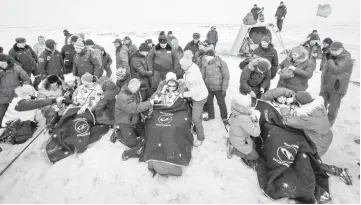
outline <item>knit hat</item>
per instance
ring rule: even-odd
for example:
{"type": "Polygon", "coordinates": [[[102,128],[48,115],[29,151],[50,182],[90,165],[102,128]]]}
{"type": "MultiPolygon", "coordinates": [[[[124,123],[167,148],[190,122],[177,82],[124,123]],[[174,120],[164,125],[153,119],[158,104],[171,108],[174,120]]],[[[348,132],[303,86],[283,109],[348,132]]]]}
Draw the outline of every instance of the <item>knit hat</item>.
{"type": "Polygon", "coordinates": [[[165,32],[163,31],[161,31],[159,35],[162,36],[160,35],[165,35],[165,32]]]}
{"type": "Polygon", "coordinates": [[[215,56],[215,52],[211,49],[212,50],[207,50],[205,53],[206,56],[215,56]]]}
{"type": "Polygon", "coordinates": [[[81,41],[76,41],[74,44],[74,48],[76,49],[83,50],[85,47],[83,42],[81,41]]]}
{"type": "Polygon", "coordinates": [[[77,42],[77,41],[79,37],[74,35],[72,37],[71,35],[70,42],[77,42]]]}
{"type": "Polygon", "coordinates": [[[164,35],[160,35],[158,38],[159,43],[167,43],[167,37],[164,35]]]}
{"type": "Polygon", "coordinates": [[[81,80],[83,82],[93,82],[93,75],[89,74],[91,73],[86,72],[86,73],[82,75],[81,80]]]}
{"type": "Polygon", "coordinates": [[[126,40],[131,40],[129,36],[126,36],[123,40],[125,41],[126,40]]]}
{"type": "Polygon", "coordinates": [[[330,47],[331,50],[338,50],[342,48],[343,48],[343,44],[340,42],[333,42],[330,47]]]}
{"type": "Polygon", "coordinates": [[[179,43],[177,39],[173,39],[171,42],[171,45],[179,45],[179,43]]]}
{"type": "Polygon", "coordinates": [[[85,46],[89,46],[94,45],[94,44],[93,40],[89,39],[88,38],[85,42],[85,46]]]}
{"type": "Polygon", "coordinates": [[[194,33],[193,36],[194,39],[199,39],[200,38],[200,34],[198,33],[194,33]]]}
{"type": "Polygon", "coordinates": [[[171,80],[172,80],[176,81],[177,79],[177,77],[175,73],[173,72],[168,72],[166,75],[165,81],[167,82],[171,80]]]}
{"type": "Polygon", "coordinates": [[[150,50],[149,46],[145,43],[142,43],[139,48],[140,53],[141,52],[144,51],[145,52],[149,52],[150,50]]]}
{"type": "Polygon", "coordinates": [[[259,61],[257,67],[260,71],[264,72],[265,71],[269,68],[269,64],[267,62],[263,61],[259,61]]]}
{"type": "Polygon", "coordinates": [[[18,97],[28,97],[34,93],[35,91],[34,87],[30,85],[26,84],[22,86],[15,89],[15,92],[18,97]]]}
{"type": "Polygon", "coordinates": [[[168,34],[173,34],[173,32],[172,31],[168,31],[168,34]]]}
{"type": "Polygon", "coordinates": [[[59,81],[59,77],[55,75],[50,75],[47,77],[47,81],[50,85],[51,84],[55,83],[59,81]]]}
{"type": "Polygon", "coordinates": [[[15,39],[16,43],[26,43],[26,39],[22,37],[19,37],[15,39]]]}
{"type": "Polygon", "coordinates": [[[153,39],[147,39],[145,42],[146,44],[153,43],[152,40],[153,39]]]}
{"type": "Polygon", "coordinates": [[[304,105],[312,102],[313,100],[311,95],[309,95],[311,94],[305,91],[300,91],[298,92],[297,92],[295,96],[295,100],[301,105],[304,105]]]}
{"type": "Polygon", "coordinates": [[[298,55],[301,56],[303,51],[303,48],[300,46],[298,46],[291,49],[291,55],[293,53],[298,55]]]}
{"type": "Polygon", "coordinates": [[[1,53],[0,54],[0,62],[7,62],[9,60],[9,56],[5,54],[1,53]]]}
{"type": "Polygon", "coordinates": [[[271,40],[269,36],[264,36],[261,40],[261,42],[265,41],[266,42],[269,44],[271,43],[271,40]]]}
{"type": "Polygon", "coordinates": [[[315,40],[319,40],[319,36],[315,34],[312,34],[310,37],[310,41],[315,40]]]}
{"type": "Polygon", "coordinates": [[[329,44],[330,46],[333,42],[331,38],[325,38],[323,41],[323,42],[329,44]]]}
{"type": "Polygon", "coordinates": [[[55,49],[56,42],[55,41],[51,39],[47,39],[45,42],[45,46],[50,49],[52,50],[55,49]]]}

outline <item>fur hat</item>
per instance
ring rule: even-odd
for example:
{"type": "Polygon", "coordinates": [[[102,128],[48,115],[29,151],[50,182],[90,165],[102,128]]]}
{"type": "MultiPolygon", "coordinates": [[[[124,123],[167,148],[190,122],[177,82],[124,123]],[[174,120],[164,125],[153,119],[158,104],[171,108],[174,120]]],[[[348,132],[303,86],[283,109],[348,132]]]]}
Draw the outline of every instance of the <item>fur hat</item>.
{"type": "Polygon", "coordinates": [[[209,56],[213,56],[214,57],[215,56],[215,52],[211,49],[212,50],[207,50],[205,53],[205,55],[209,56]]]}
{"type": "Polygon", "coordinates": [[[261,42],[264,41],[268,43],[269,45],[271,42],[271,40],[269,36],[264,36],[261,40],[261,42]]]}
{"type": "Polygon", "coordinates": [[[149,52],[150,50],[149,46],[145,43],[142,43],[139,48],[140,53],[141,52],[144,51],[145,52],[149,52]]]}
{"type": "Polygon", "coordinates": [[[89,39],[88,38],[85,42],[85,46],[89,46],[94,45],[94,44],[93,40],[89,39]]]}
{"type": "Polygon", "coordinates": [[[35,91],[34,87],[30,85],[25,84],[25,85],[22,86],[15,89],[15,92],[17,96],[22,98],[27,97],[28,97],[34,93],[35,91]]]}
{"type": "Polygon", "coordinates": [[[200,34],[198,33],[194,33],[193,36],[194,39],[199,39],[200,38],[200,34]]]}
{"type": "Polygon", "coordinates": [[[313,100],[312,96],[310,95],[311,94],[305,91],[300,91],[298,92],[297,92],[295,96],[295,100],[301,105],[303,105],[311,103],[313,100]]]}
{"type": "Polygon", "coordinates": [[[175,73],[173,72],[168,72],[166,75],[165,81],[168,82],[170,80],[175,80],[176,82],[177,78],[177,77],[175,73]]]}
{"type": "Polygon", "coordinates": [[[83,82],[93,82],[93,75],[89,74],[91,73],[86,72],[86,73],[82,75],[81,80],[83,82]]]}
{"type": "Polygon", "coordinates": [[[50,75],[47,77],[47,81],[50,85],[51,84],[58,82],[60,80],[58,76],[54,75],[50,75]]]}
{"type": "Polygon", "coordinates": [[[263,61],[259,61],[257,67],[260,71],[264,72],[265,71],[269,68],[269,64],[267,62],[263,61]]]}
{"type": "Polygon", "coordinates": [[[16,43],[26,43],[26,39],[22,37],[19,37],[15,39],[16,43]]]}
{"type": "Polygon", "coordinates": [[[298,46],[291,49],[291,55],[293,53],[298,55],[301,56],[303,52],[303,48],[300,46],[298,46]]]}
{"type": "Polygon", "coordinates": [[[330,46],[333,42],[331,38],[325,38],[323,41],[323,42],[329,44],[330,46]]]}
{"type": "Polygon", "coordinates": [[[330,47],[331,50],[338,50],[342,48],[343,48],[343,44],[340,42],[333,42],[330,47]]]}
{"type": "Polygon", "coordinates": [[[45,45],[47,48],[52,50],[55,49],[56,42],[55,41],[51,39],[47,39],[45,42],[45,45]]]}
{"type": "Polygon", "coordinates": [[[319,36],[315,34],[312,34],[310,37],[310,41],[315,40],[319,40],[319,36]]]}

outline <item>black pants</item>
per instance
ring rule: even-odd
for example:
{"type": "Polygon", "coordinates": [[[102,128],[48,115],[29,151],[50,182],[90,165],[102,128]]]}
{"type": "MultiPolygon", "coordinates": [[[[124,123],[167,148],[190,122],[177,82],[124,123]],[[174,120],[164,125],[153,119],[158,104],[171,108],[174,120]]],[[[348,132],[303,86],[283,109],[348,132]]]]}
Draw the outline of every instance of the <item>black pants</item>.
{"type": "Polygon", "coordinates": [[[0,104],[0,126],[1,128],[2,121],[5,114],[9,105],[9,103],[5,103],[7,104],[0,104]]]}
{"type": "Polygon", "coordinates": [[[207,106],[208,116],[210,118],[215,118],[214,107],[214,96],[216,97],[220,110],[220,114],[222,119],[227,119],[228,114],[227,113],[227,109],[225,101],[225,95],[223,95],[221,90],[217,91],[209,91],[207,102],[207,106]]]}
{"type": "Polygon", "coordinates": [[[282,31],[283,19],[277,19],[277,26],[279,31],[281,32],[282,31]]]}

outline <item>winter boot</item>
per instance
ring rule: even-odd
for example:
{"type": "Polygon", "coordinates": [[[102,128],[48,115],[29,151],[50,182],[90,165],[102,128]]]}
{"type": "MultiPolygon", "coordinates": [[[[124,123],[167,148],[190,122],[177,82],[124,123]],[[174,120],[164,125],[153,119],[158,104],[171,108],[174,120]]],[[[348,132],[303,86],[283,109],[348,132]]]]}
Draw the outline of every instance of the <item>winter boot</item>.
{"type": "Polygon", "coordinates": [[[234,151],[234,146],[231,144],[229,138],[227,141],[227,158],[230,159],[233,157],[234,153],[235,149],[234,151]]]}
{"type": "Polygon", "coordinates": [[[142,141],[139,141],[139,142],[136,146],[124,151],[122,155],[123,162],[124,161],[125,161],[129,159],[130,158],[139,158],[143,155],[144,151],[144,146],[142,141]]]}
{"type": "Polygon", "coordinates": [[[242,158],[241,157],[242,162],[247,166],[256,171],[256,169],[258,165],[258,161],[256,160],[249,160],[242,158]]]}
{"type": "Polygon", "coordinates": [[[6,124],[6,128],[2,135],[0,137],[0,141],[7,142],[14,144],[15,142],[16,135],[17,131],[17,128],[20,122],[21,122],[20,119],[18,119],[16,120],[7,122],[6,124]]]}

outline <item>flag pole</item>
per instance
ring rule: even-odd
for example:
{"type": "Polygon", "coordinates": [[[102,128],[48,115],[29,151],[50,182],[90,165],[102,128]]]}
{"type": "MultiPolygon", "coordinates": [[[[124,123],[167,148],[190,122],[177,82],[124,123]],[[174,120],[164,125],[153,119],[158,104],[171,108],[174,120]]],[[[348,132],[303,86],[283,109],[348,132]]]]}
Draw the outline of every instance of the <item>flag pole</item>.
{"type": "Polygon", "coordinates": [[[316,28],[317,22],[316,24],[317,20],[317,15],[319,7],[319,4],[317,7],[314,23],[314,26],[312,27],[316,28]]]}

